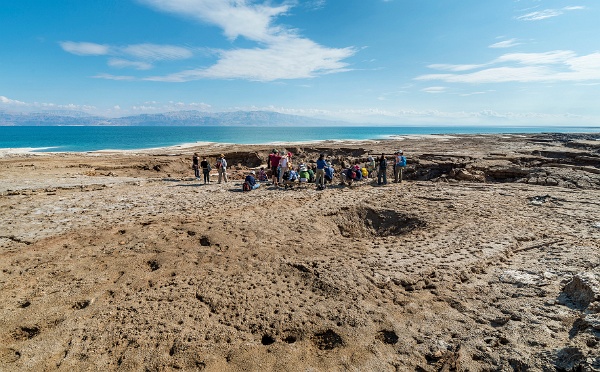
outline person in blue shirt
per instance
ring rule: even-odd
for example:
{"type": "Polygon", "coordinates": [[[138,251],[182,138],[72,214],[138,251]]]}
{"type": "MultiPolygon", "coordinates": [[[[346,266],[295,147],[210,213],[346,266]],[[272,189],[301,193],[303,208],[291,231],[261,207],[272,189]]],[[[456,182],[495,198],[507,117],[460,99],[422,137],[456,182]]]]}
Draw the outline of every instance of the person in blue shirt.
{"type": "Polygon", "coordinates": [[[250,174],[247,175],[245,179],[245,183],[247,183],[250,187],[251,190],[254,190],[260,187],[260,183],[257,183],[255,177],[255,171],[251,171],[250,174]]]}
{"type": "Polygon", "coordinates": [[[332,183],[334,176],[334,169],[328,161],[324,170],[325,179],[325,183],[332,183]]]}
{"type": "Polygon", "coordinates": [[[317,171],[316,169],[315,176],[315,182],[317,186],[318,189],[322,189],[324,188],[325,172],[326,163],[324,154],[320,154],[319,158],[316,163],[317,171]]]}
{"type": "Polygon", "coordinates": [[[394,161],[394,182],[397,183],[402,182],[403,170],[403,169],[406,165],[406,159],[403,155],[403,150],[399,150],[395,152],[394,161]]]}

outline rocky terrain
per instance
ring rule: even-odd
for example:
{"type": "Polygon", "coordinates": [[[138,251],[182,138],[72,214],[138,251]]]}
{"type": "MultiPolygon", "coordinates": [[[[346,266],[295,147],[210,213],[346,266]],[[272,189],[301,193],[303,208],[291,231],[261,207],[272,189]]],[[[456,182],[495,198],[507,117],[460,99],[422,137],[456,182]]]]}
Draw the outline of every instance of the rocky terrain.
{"type": "Polygon", "coordinates": [[[325,371],[600,371],[600,139],[598,134],[541,134],[531,135],[439,136],[409,137],[377,141],[278,145],[280,150],[294,152],[294,163],[315,161],[319,153],[325,153],[339,172],[344,165],[402,148],[409,159],[404,182],[379,186],[370,179],[350,186],[332,185],[322,192],[307,184],[288,190],[267,185],[249,193],[241,193],[241,180],[249,170],[264,165],[271,147],[226,145],[115,153],[3,154],[0,160],[0,371],[84,370],[325,371]],[[204,185],[192,177],[191,154],[196,151],[213,159],[223,152],[230,163],[229,183],[204,185]]]}

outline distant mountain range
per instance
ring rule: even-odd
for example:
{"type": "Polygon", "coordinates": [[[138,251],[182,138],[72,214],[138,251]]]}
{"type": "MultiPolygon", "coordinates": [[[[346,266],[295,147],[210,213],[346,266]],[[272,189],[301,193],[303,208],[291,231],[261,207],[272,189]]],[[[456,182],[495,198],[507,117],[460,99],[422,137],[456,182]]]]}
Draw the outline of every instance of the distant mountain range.
{"type": "Polygon", "coordinates": [[[319,126],[348,125],[348,123],[337,121],[332,121],[266,111],[245,111],[210,113],[198,111],[179,111],[156,114],[144,114],[115,118],[109,118],[89,115],[85,113],[73,111],[52,111],[33,113],[13,113],[0,111],[0,126],[90,126],[94,125],[99,126],[319,126]]]}

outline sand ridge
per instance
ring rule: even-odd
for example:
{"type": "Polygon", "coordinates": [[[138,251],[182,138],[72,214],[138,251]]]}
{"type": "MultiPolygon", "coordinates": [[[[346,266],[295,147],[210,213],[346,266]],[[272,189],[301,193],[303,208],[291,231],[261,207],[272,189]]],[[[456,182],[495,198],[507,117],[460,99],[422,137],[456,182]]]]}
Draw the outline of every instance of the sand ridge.
{"type": "Polygon", "coordinates": [[[276,145],[294,153],[294,163],[314,161],[323,151],[339,170],[345,164],[402,148],[409,157],[406,182],[379,186],[368,180],[350,187],[335,184],[320,192],[309,185],[286,190],[267,185],[249,193],[241,193],[241,181],[248,170],[263,166],[272,147],[228,145],[121,153],[10,155],[0,161],[0,370],[124,370],[289,371],[592,370],[600,370],[600,201],[600,153],[594,135],[548,135],[454,136],[440,141],[427,138],[408,138],[377,141],[276,145]],[[191,177],[191,154],[196,150],[212,159],[223,151],[229,163],[230,183],[205,185],[191,177]]]}

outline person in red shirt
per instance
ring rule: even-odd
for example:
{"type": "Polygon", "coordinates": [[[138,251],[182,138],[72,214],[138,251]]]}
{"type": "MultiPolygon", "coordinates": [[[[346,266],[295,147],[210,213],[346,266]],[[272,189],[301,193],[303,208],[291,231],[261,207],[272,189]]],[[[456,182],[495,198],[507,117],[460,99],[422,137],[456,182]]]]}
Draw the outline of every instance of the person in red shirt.
{"type": "Polygon", "coordinates": [[[273,182],[273,183],[276,187],[278,185],[279,171],[278,172],[279,163],[282,157],[279,154],[278,150],[273,150],[273,151],[270,155],[269,153],[268,162],[268,166],[270,167],[271,171],[271,175],[273,182]]]}

